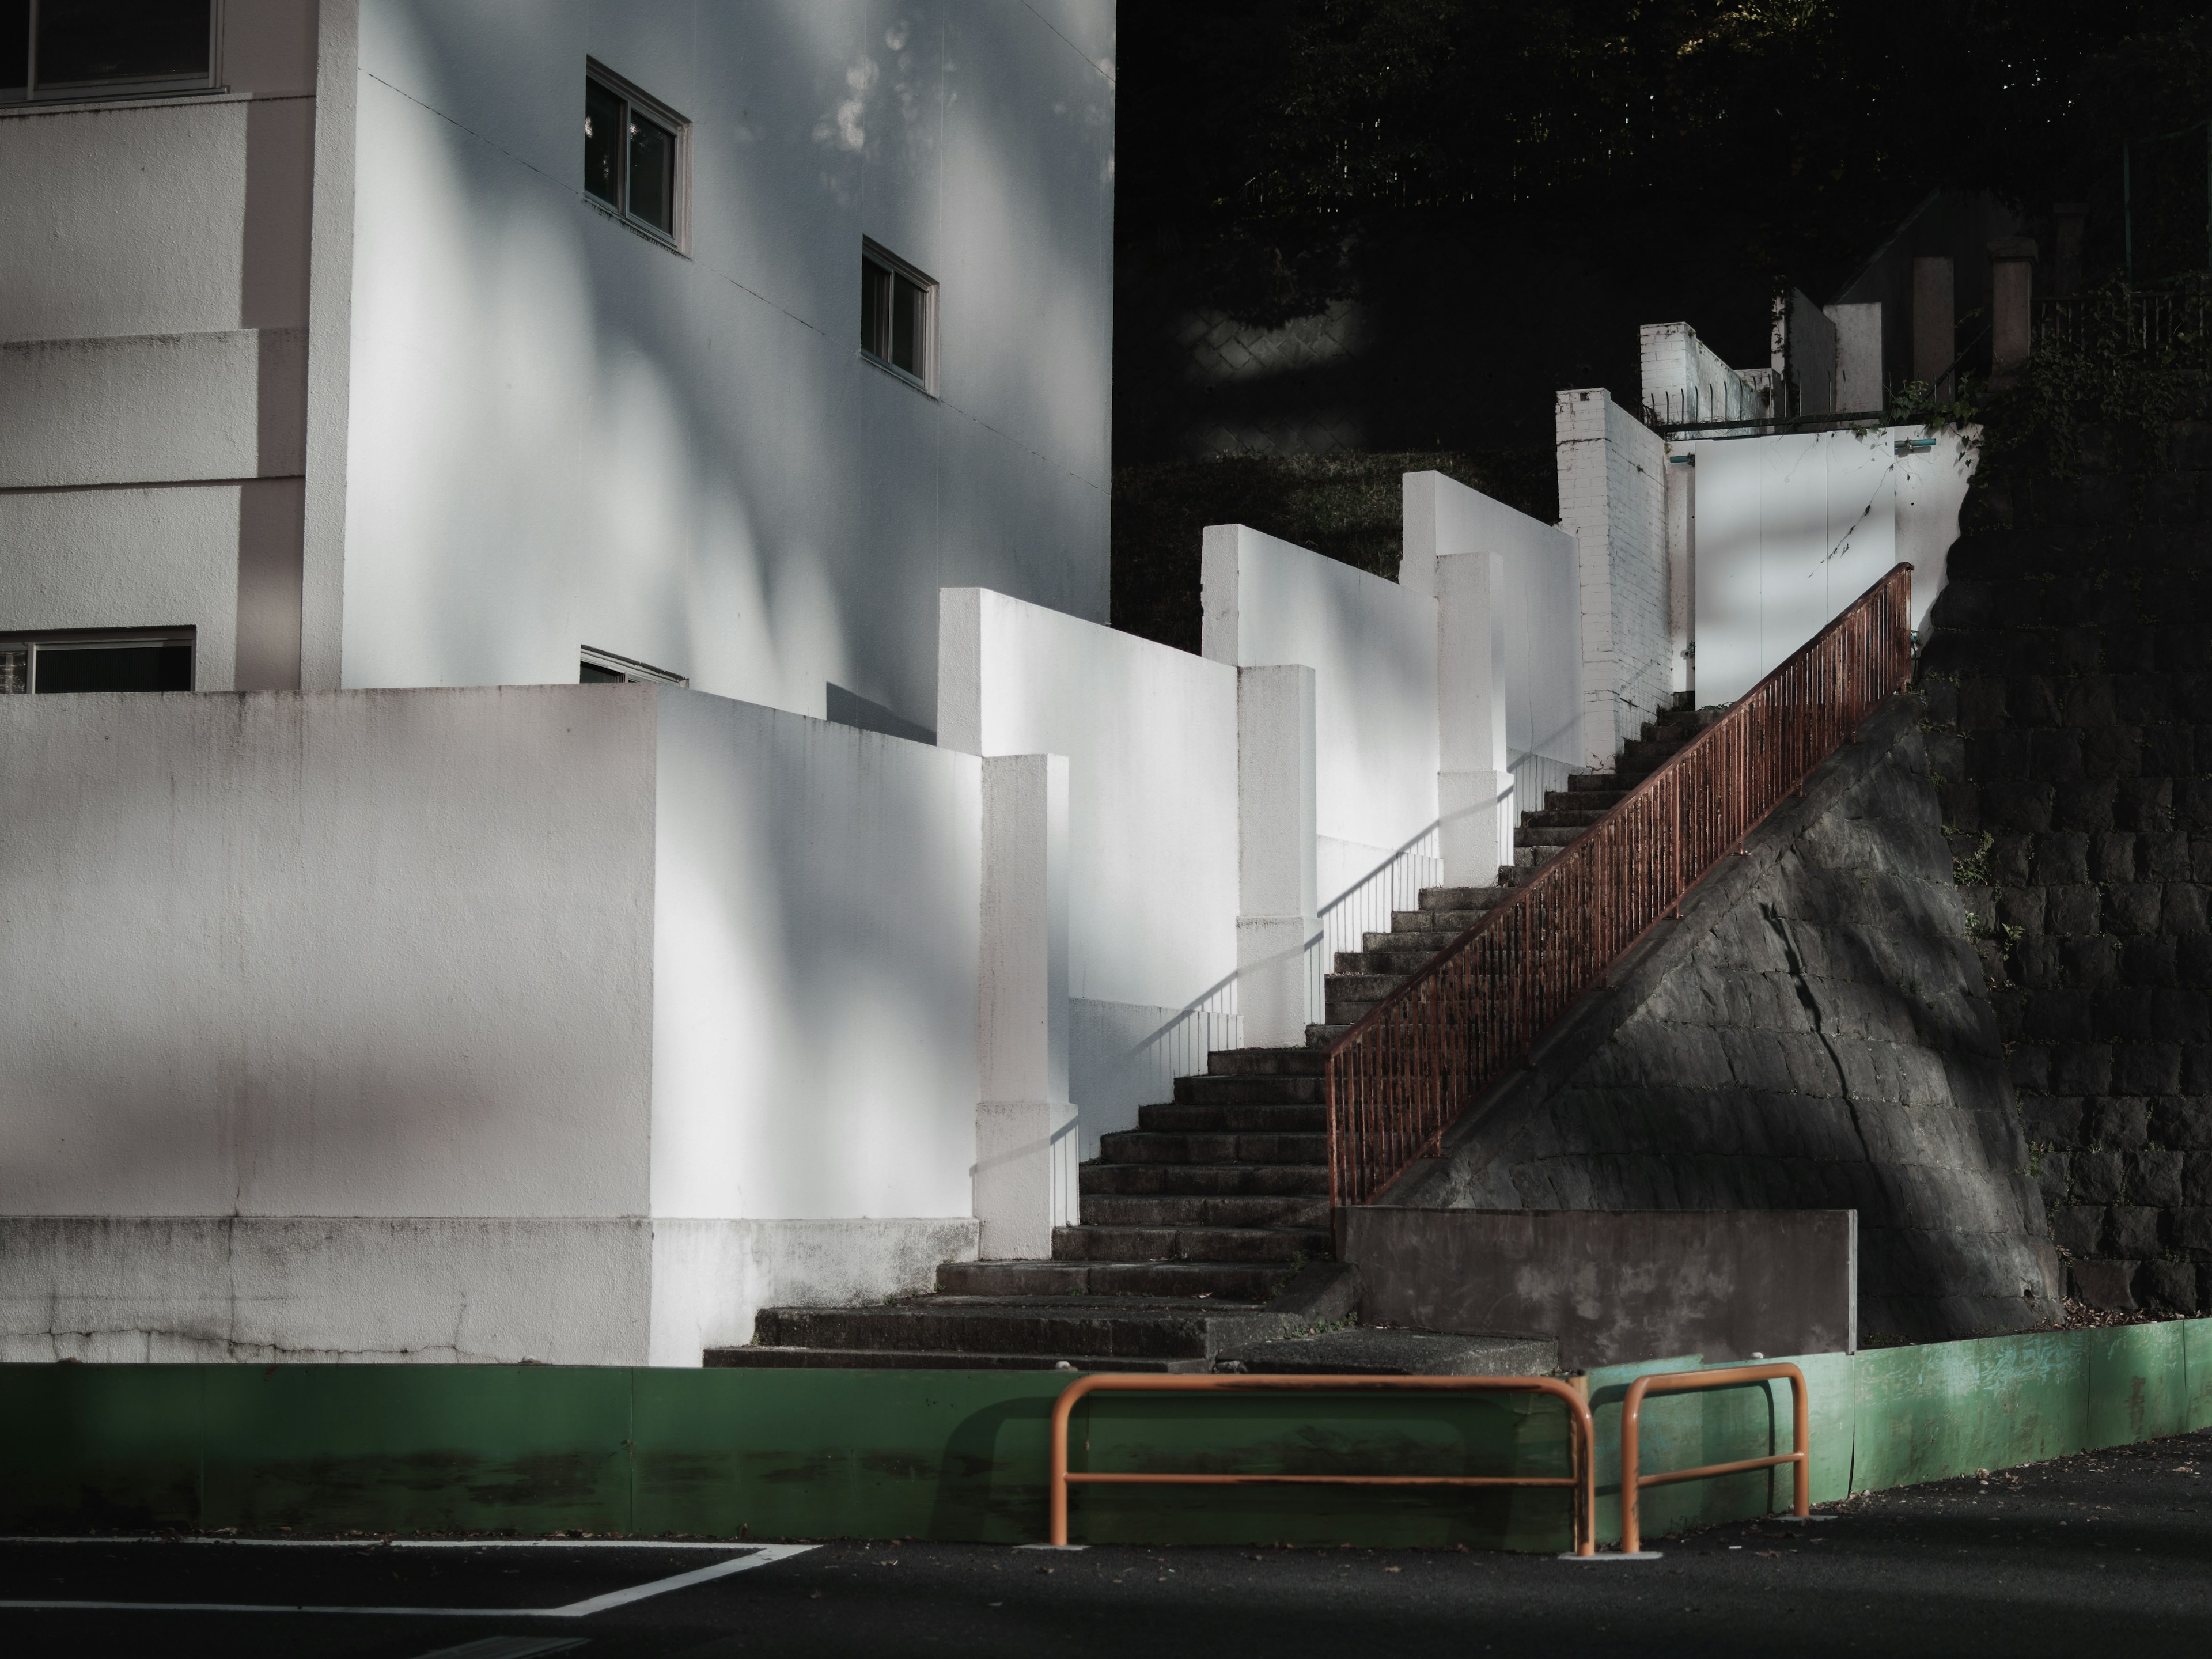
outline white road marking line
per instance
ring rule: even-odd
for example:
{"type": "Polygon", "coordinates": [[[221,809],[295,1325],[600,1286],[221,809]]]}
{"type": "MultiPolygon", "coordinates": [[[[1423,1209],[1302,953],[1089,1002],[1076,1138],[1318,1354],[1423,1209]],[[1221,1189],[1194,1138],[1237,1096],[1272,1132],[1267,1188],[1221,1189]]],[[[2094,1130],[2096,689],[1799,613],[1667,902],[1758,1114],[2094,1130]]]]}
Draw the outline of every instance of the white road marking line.
{"type": "Polygon", "coordinates": [[[781,1547],[755,1545],[748,1541],[666,1540],[643,1537],[634,1539],[512,1539],[500,1538],[427,1540],[377,1534],[354,1539],[291,1539],[216,1536],[115,1535],[112,1536],[0,1536],[0,1545],[191,1545],[264,1547],[463,1549],[496,1548],[543,1548],[580,1549],[610,1548],[727,1552],[781,1547]]]}
{"type": "Polygon", "coordinates": [[[581,1619],[611,1608],[788,1559],[817,1547],[811,1545],[764,1545],[750,1547],[750,1553],[725,1562],[556,1607],[446,1607],[89,1601],[0,1600],[0,1610],[204,1612],[422,1617],[535,1617],[581,1619]]]}

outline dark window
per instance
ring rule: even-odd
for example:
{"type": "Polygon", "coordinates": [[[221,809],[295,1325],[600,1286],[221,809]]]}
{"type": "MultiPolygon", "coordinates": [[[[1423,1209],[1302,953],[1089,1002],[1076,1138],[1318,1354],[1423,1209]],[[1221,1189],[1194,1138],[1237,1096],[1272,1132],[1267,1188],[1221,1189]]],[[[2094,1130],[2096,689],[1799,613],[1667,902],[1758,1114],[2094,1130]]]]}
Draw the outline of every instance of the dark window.
{"type": "Polygon", "coordinates": [[[192,688],[194,644],[190,635],[169,633],[158,635],[110,635],[0,639],[0,693],[190,691],[192,688]]]}
{"type": "Polygon", "coordinates": [[[861,340],[863,352],[934,391],[934,305],[936,283],[870,244],[863,252],[861,340]]]}
{"type": "Polygon", "coordinates": [[[110,93],[191,89],[212,84],[213,0],[0,0],[0,97],[80,97],[110,93]]]}
{"type": "Polygon", "coordinates": [[[681,148],[687,123],[604,72],[596,70],[587,76],[585,127],[585,187],[590,195],[629,221],[673,243],[678,240],[681,148]]]}
{"type": "Polygon", "coordinates": [[[587,646],[581,648],[579,672],[580,684],[662,684],[681,686],[689,685],[687,677],[631,659],[587,646]]]}

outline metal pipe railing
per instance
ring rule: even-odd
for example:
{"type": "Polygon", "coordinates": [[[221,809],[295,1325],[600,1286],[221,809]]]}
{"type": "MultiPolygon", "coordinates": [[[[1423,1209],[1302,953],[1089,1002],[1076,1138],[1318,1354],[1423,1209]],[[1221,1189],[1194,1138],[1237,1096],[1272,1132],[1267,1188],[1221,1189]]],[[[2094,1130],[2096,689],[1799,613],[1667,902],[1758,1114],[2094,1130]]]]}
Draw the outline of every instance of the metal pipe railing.
{"type": "Polygon", "coordinates": [[[1805,1517],[1810,1508],[1809,1442],[1809,1407],[1805,1380],[1799,1367],[1784,1362],[1646,1375],[1631,1383],[1624,1402],[1621,1431],[1621,1551],[1629,1555],[1641,1553],[1639,1493],[1642,1487],[1784,1465],[1795,1464],[1794,1515],[1805,1517]],[[1646,1395],[1720,1387],[1786,1378],[1792,1383],[1794,1449],[1789,1453],[1697,1467],[1646,1476],[1640,1470],[1640,1413],[1646,1395]]]}
{"type": "Polygon", "coordinates": [[[1048,1488],[1048,1538],[1056,1547],[1067,1545],[1068,1487],[1073,1484],[1236,1485],[1328,1485],[1394,1486],[1510,1486],[1569,1488],[1571,1492],[1573,1553],[1583,1557],[1595,1553],[1595,1434],[1590,1411],[1583,1394],[1571,1382],[1552,1377],[1106,1374],[1084,1376],[1060,1392],[1051,1419],[1048,1488]],[[1069,1421],[1077,1401],[1098,1392],[1272,1393],[1286,1391],[1370,1392],[1535,1392],[1560,1399],[1569,1409],[1571,1473],[1565,1476],[1375,1475],[1071,1472],[1068,1468],[1069,1421]]]}
{"type": "Polygon", "coordinates": [[[1911,673],[1910,564],[1899,564],[1733,707],[1332,1044],[1325,1058],[1332,1206],[1368,1202],[1419,1158],[1437,1152],[1444,1129],[1500,1077],[1525,1062],[1537,1037],[1605,979],[1613,963],[1663,915],[1677,915],[1686,890],[1733,849],[1885,700],[1906,684],[1911,673]]]}

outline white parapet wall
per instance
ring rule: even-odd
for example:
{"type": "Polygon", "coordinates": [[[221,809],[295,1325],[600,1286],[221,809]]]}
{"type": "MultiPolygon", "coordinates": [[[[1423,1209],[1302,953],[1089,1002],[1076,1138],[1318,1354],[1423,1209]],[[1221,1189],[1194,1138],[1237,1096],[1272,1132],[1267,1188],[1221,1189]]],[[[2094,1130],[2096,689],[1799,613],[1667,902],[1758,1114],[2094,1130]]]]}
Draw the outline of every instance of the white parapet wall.
{"type": "Polygon", "coordinates": [[[1732,702],[1786,659],[1898,562],[1912,562],[1912,623],[1920,628],[1944,582],[1945,566],[1973,466],[1975,431],[1931,435],[1917,426],[1685,441],[1673,447],[1692,459],[1695,476],[1691,549],[1695,577],[1696,693],[1700,705],[1732,702]]]}
{"type": "Polygon", "coordinates": [[[1238,1046],[1237,927],[1238,914],[1237,674],[1226,665],[981,588],[946,588],[940,595],[939,741],[948,749],[984,757],[1059,756],[1066,759],[1068,1097],[1077,1110],[1077,1131],[1054,1153],[1058,1216],[1074,1216],[1073,1163],[1097,1155],[1099,1135],[1134,1126],[1139,1106],[1170,1098],[1175,1076],[1204,1071],[1209,1051],[1238,1046]]]}
{"type": "Polygon", "coordinates": [[[1565,788],[1569,775],[1582,769],[1578,551],[1574,538],[1439,473],[1427,471],[1403,477],[1404,547],[1400,582],[1437,595],[1440,849],[1445,883],[1486,885],[1513,856],[1513,833],[1520,811],[1542,809],[1547,791],[1565,788]]]}
{"type": "Polygon", "coordinates": [[[936,1261],[971,1253],[981,775],[974,758],[675,689],[610,686],[391,692],[54,696],[0,700],[0,935],[40,943],[0,963],[0,1355],[10,1359],[420,1359],[696,1364],[705,1345],[744,1340],[763,1302],[864,1299],[925,1286],[936,1261]]]}
{"type": "Polygon", "coordinates": [[[1311,1018],[1320,1018],[1320,977],[1338,950],[1358,950],[1363,930],[1388,930],[1390,908],[1411,908],[1419,888],[1441,878],[1437,838],[1437,605],[1431,591],[1389,580],[1241,525],[1207,527],[1202,552],[1203,652],[1208,659],[1243,668],[1305,665],[1314,674],[1316,872],[1322,933],[1308,956],[1311,1018]]]}

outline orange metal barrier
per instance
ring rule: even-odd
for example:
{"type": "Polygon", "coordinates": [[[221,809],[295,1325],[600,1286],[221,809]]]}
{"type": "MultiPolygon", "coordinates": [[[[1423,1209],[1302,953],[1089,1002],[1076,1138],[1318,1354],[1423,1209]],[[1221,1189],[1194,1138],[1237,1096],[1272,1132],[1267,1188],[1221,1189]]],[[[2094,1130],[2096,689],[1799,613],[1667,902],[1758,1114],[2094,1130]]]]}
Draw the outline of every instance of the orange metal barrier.
{"type": "Polygon", "coordinates": [[[1798,1366],[1779,1363],[1705,1369],[1644,1376],[1630,1384],[1624,1404],[1621,1432],[1621,1552],[1632,1555],[1641,1551],[1638,1501],[1639,1488],[1790,1463],[1796,1464],[1793,1514],[1802,1517],[1809,1513],[1809,1412],[1805,1380],[1798,1366]],[[1646,1394],[1684,1391],[1772,1380],[1787,1377],[1792,1384],[1794,1450],[1790,1453],[1645,1475],[1639,1469],[1640,1412],[1646,1394]]]}
{"type": "Polygon", "coordinates": [[[1050,1425],[1049,1542],[1066,1545],[1068,1487],[1073,1484],[1247,1485],[1330,1485],[1396,1486],[1518,1486],[1571,1488],[1575,1554],[1594,1554],[1595,1439],[1590,1413],[1584,1395],[1571,1383],[1550,1377],[1102,1374],[1085,1376],[1061,1391],[1050,1425]],[[1559,1398],[1569,1408],[1571,1473],[1565,1476],[1428,1476],[1070,1472],[1067,1466],[1069,1420],[1074,1404],[1086,1395],[1101,1392],[1253,1393],[1288,1391],[1371,1392],[1537,1392],[1559,1398]]]}

